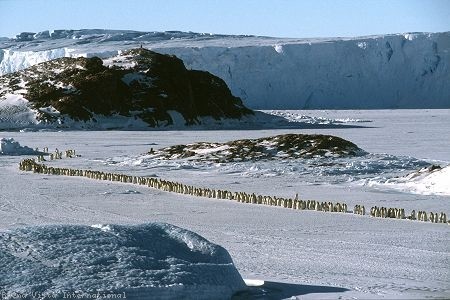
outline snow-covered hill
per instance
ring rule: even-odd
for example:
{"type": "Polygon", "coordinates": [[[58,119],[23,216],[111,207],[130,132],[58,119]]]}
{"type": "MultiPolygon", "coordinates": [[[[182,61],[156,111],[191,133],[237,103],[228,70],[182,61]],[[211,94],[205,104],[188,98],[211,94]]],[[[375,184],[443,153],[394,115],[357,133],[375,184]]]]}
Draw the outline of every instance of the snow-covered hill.
{"type": "Polygon", "coordinates": [[[224,79],[235,95],[243,99],[245,105],[259,109],[344,108],[450,108],[450,32],[438,33],[413,33],[351,38],[311,39],[287,39],[264,37],[215,35],[186,32],[148,32],[97,30],[57,30],[37,33],[22,33],[15,39],[0,39],[0,74],[12,72],[48,60],[65,56],[94,56],[107,57],[116,55],[118,51],[142,45],[153,50],[176,55],[183,60],[188,68],[206,70],[224,79]]]}

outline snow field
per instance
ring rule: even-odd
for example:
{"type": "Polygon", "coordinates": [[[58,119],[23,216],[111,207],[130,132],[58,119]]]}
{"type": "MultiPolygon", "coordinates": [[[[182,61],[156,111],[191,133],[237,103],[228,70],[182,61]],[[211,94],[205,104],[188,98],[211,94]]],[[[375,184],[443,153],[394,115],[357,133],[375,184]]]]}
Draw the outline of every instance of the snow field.
{"type": "Polygon", "coordinates": [[[435,297],[449,295],[447,264],[450,258],[448,250],[448,226],[439,226],[435,224],[402,220],[370,218],[349,214],[343,217],[338,214],[324,214],[305,210],[300,214],[293,210],[210,199],[199,200],[194,197],[163,192],[139,186],[133,187],[133,193],[128,193],[130,184],[111,183],[80,178],[31,174],[10,176],[15,172],[11,170],[0,175],[2,183],[7,174],[9,179],[18,179],[14,189],[36,191],[39,195],[27,195],[14,197],[14,190],[3,191],[1,227],[8,228],[32,224],[76,223],[81,224],[104,223],[118,223],[133,224],[152,221],[169,222],[196,232],[229,250],[240,273],[246,278],[296,284],[295,294],[286,296],[299,295],[306,299],[322,299],[328,294],[331,299],[340,297],[363,299],[396,298],[419,299],[426,296],[435,297]]]}
{"type": "MultiPolygon", "coordinates": [[[[374,218],[351,214],[326,214],[308,210],[302,211],[242,203],[170,193],[142,186],[77,177],[57,176],[21,172],[16,168],[23,157],[4,155],[0,157],[0,228],[8,229],[31,225],[58,224],[136,224],[150,222],[166,222],[191,230],[226,248],[242,276],[249,279],[264,280],[263,290],[278,299],[299,296],[303,299],[414,299],[450,297],[449,274],[450,252],[448,246],[450,241],[449,226],[407,220],[374,218]]],[[[294,197],[297,191],[301,198],[345,202],[352,208],[357,204],[362,204],[367,208],[374,206],[389,206],[428,211],[448,211],[449,197],[442,195],[423,195],[364,185],[360,186],[345,182],[333,183],[316,181],[313,185],[298,178],[289,178],[282,174],[270,177],[243,177],[240,169],[235,172],[219,173],[200,166],[176,163],[159,165],[142,164],[142,157],[129,155],[148,152],[151,147],[158,148],[201,141],[224,142],[240,138],[258,138],[285,133],[318,133],[335,135],[349,140],[371,153],[387,153],[398,156],[413,156],[443,166],[448,163],[448,111],[439,110],[421,111],[308,111],[309,115],[336,119],[347,118],[373,121],[370,128],[283,130],[124,132],[117,131],[87,132],[74,131],[62,132],[3,132],[3,136],[12,137],[23,145],[42,148],[76,149],[81,157],[48,162],[50,166],[100,170],[107,172],[169,179],[187,184],[285,197],[294,197]]]]}

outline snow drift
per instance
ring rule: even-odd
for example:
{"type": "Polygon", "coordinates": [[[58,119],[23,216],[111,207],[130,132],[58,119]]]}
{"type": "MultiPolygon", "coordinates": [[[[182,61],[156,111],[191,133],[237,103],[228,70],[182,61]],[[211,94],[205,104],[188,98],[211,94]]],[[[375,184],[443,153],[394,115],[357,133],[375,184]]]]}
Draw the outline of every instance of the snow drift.
{"type": "Polygon", "coordinates": [[[365,184],[369,186],[388,188],[416,194],[429,195],[445,195],[450,196],[450,166],[442,167],[444,168],[438,167],[432,165],[411,173],[405,176],[397,177],[386,180],[381,180],[378,178],[371,179],[366,181],[365,184]]]}
{"type": "Polygon", "coordinates": [[[40,154],[40,152],[33,150],[33,149],[26,146],[22,146],[16,141],[12,138],[1,138],[0,141],[0,155],[29,155],[40,154]]]}
{"type": "Polygon", "coordinates": [[[227,251],[223,248],[208,241],[194,233],[169,224],[151,223],[133,226],[117,225],[95,225],[91,226],[57,225],[22,228],[0,234],[0,290],[3,299],[12,299],[16,296],[32,298],[62,298],[70,294],[82,299],[88,298],[92,295],[118,296],[135,299],[229,299],[234,292],[245,288],[245,284],[235,267],[227,251]]]}
{"type": "Polygon", "coordinates": [[[16,39],[7,39],[0,42],[0,74],[12,72],[43,61],[65,56],[95,56],[106,57],[114,55],[120,50],[143,46],[163,53],[174,54],[183,60],[188,68],[205,70],[225,80],[235,96],[240,97],[247,106],[256,109],[360,108],[450,108],[450,32],[438,33],[412,33],[350,38],[293,39],[246,36],[232,36],[177,32],[145,32],[98,30],[59,30],[50,32],[19,34],[16,39]]]}

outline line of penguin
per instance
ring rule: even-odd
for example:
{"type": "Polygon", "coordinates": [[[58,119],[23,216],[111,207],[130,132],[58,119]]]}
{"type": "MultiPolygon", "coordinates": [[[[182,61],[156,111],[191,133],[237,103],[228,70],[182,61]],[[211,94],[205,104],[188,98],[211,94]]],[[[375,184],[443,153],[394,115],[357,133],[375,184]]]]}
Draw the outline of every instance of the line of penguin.
{"type": "MultiPolygon", "coordinates": [[[[23,171],[31,171],[34,173],[69,176],[80,176],[92,179],[112,181],[142,185],[168,192],[184,194],[200,197],[234,200],[238,202],[274,206],[299,210],[312,210],[324,212],[331,212],[352,213],[348,209],[347,204],[343,203],[322,202],[313,200],[300,200],[297,193],[294,199],[271,196],[252,194],[244,192],[233,192],[226,190],[219,190],[197,187],[176,182],[149,177],[137,176],[132,176],[123,174],[102,172],[100,171],[52,167],[37,163],[35,159],[24,159],[19,164],[19,169],[23,171]]],[[[409,216],[406,217],[404,208],[390,208],[373,206],[370,210],[370,216],[374,217],[416,220],[425,222],[442,223],[450,224],[444,212],[436,213],[431,212],[428,214],[424,211],[417,211],[417,215],[414,209],[409,216]]],[[[365,215],[366,211],[364,205],[354,205],[353,214],[365,215]]],[[[55,152],[48,154],[50,160],[57,159],[62,159],[62,153],[57,148],[55,152]]],[[[75,150],[65,150],[65,158],[77,157],[75,150]]],[[[39,155],[37,159],[39,163],[45,161],[44,155],[39,155]]],[[[48,148],[44,148],[44,152],[48,152],[48,148]]]]}

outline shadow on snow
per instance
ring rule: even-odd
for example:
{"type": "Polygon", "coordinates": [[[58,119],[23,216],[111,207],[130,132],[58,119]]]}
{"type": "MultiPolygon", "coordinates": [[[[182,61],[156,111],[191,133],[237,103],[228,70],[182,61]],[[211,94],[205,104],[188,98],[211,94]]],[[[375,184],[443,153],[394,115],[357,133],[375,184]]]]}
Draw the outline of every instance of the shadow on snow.
{"type": "Polygon", "coordinates": [[[308,285],[285,283],[278,282],[264,281],[264,284],[260,286],[248,286],[248,290],[239,292],[232,297],[232,300],[257,299],[269,299],[271,300],[282,299],[309,294],[322,293],[337,293],[349,291],[350,290],[341,287],[323,286],[308,285]]]}

